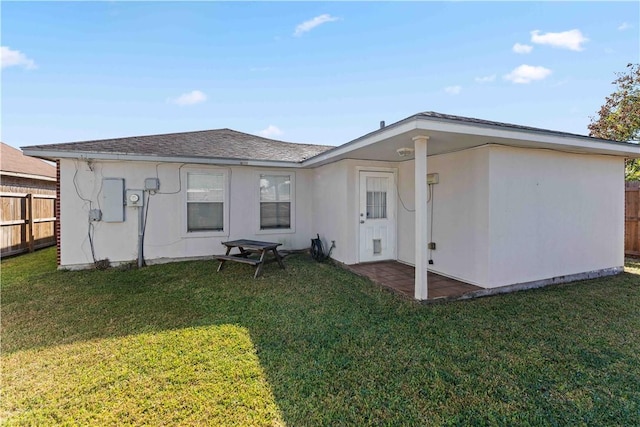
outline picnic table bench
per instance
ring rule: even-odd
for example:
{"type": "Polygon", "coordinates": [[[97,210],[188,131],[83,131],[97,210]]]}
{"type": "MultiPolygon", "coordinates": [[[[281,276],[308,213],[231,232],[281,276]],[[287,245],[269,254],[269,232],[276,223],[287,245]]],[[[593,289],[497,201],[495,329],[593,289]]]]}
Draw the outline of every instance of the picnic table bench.
{"type": "Polygon", "coordinates": [[[244,263],[256,266],[254,277],[255,279],[261,274],[267,253],[271,252],[282,269],[286,268],[285,267],[281,257],[276,248],[282,245],[281,243],[257,241],[253,240],[241,239],[221,243],[227,247],[225,255],[214,255],[214,258],[220,261],[217,271],[220,272],[223,268],[225,262],[230,261],[244,263]],[[240,252],[232,255],[230,253],[233,248],[239,248],[240,252]],[[252,254],[260,254],[259,259],[248,257],[252,254]]]}

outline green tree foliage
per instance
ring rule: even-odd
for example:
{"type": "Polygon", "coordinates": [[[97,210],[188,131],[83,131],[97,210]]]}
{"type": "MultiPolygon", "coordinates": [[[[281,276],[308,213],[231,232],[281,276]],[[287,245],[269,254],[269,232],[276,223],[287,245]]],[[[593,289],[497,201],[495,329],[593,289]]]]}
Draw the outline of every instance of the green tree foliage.
{"type": "MultiPolygon", "coordinates": [[[[598,117],[591,117],[591,122],[588,127],[590,132],[590,136],[611,140],[622,141],[640,142],[640,64],[629,63],[627,67],[627,73],[617,73],[617,79],[612,82],[616,86],[616,90],[605,99],[605,103],[598,112],[598,117]]],[[[626,166],[626,180],[640,180],[640,159],[628,159],[626,166]]]]}

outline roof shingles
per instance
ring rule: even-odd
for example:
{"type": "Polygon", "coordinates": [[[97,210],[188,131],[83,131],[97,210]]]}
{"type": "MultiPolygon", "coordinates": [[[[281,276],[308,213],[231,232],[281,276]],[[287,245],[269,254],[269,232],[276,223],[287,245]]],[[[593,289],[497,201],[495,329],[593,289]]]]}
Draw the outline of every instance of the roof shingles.
{"type": "Polygon", "coordinates": [[[329,146],[293,143],[269,139],[228,129],[211,130],[120,138],[79,142],[30,146],[29,149],[66,152],[71,151],[86,153],[100,153],[141,155],[165,157],[189,157],[271,161],[299,162],[333,148],[329,146]]]}
{"type": "MultiPolygon", "coordinates": [[[[337,147],[332,146],[291,143],[261,137],[224,128],[213,130],[118,138],[69,143],[29,146],[29,151],[48,151],[47,158],[55,158],[55,153],[71,152],[82,155],[101,154],[115,154],[157,157],[199,158],[208,159],[226,159],[240,161],[270,161],[290,163],[299,163],[337,147]]],[[[422,119],[432,121],[440,121],[477,126],[564,137],[580,138],[585,141],[606,141],[588,136],[512,124],[426,111],[406,118],[381,129],[377,129],[346,144],[350,144],[411,120],[422,119]]]]}
{"type": "Polygon", "coordinates": [[[521,131],[551,134],[561,136],[566,136],[593,139],[598,139],[583,135],[546,129],[500,122],[493,121],[482,119],[473,118],[440,113],[432,111],[417,113],[416,115],[412,117],[422,118],[444,120],[459,123],[463,123],[483,126],[487,127],[511,129],[521,131]]]}

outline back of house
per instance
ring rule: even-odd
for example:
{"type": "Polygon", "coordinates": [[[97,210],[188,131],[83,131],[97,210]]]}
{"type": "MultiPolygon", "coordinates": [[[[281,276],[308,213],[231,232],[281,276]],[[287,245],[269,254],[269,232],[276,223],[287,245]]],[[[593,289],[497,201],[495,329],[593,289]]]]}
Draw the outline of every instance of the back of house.
{"type": "Polygon", "coordinates": [[[624,260],[624,158],[640,158],[639,146],[560,132],[425,111],[338,146],[301,144],[269,139],[227,129],[23,147],[26,154],[57,162],[59,170],[60,221],[59,264],[61,268],[85,268],[107,258],[113,265],[142,258],[149,263],[189,259],[208,259],[224,252],[223,241],[240,239],[280,242],[285,249],[304,249],[318,232],[325,242],[335,241],[332,258],[347,265],[388,260],[415,265],[415,298],[428,298],[427,270],[484,288],[554,283],[621,272],[624,260]]]}

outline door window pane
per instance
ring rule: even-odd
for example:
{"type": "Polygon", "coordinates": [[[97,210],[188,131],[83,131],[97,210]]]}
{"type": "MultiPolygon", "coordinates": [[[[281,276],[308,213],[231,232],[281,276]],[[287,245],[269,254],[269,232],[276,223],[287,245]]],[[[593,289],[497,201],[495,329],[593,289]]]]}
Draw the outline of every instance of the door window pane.
{"type": "Polygon", "coordinates": [[[383,219],[387,218],[387,190],[388,180],[387,178],[367,177],[366,186],[367,184],[366,201],[366,215],[367,219],[383,219]]]}

